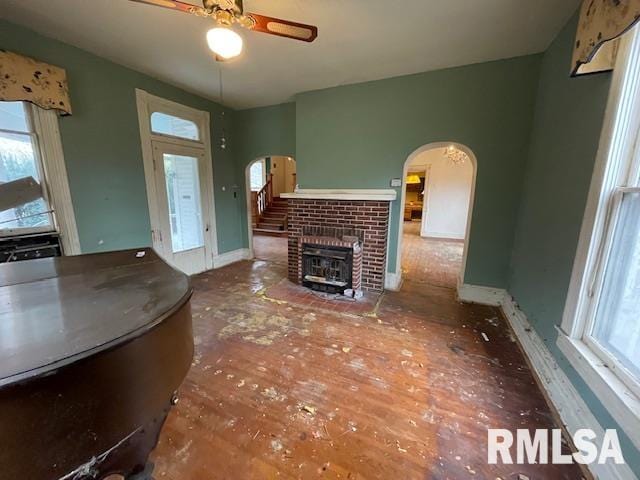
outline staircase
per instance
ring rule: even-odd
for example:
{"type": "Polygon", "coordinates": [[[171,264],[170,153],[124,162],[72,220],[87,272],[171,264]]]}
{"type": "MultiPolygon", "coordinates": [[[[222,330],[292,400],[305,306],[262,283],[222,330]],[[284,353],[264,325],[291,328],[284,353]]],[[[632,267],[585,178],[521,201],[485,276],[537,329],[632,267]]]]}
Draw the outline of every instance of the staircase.
{"type": "Polygon", "coordinates": [[[271,202],[264,210],[258,219],[253,229],[254,234],[274,236],[287,236],[287,200],[277,197],[273,197],[271,202]]]}
{"type": "Polygon", "coordinates": [[[273,195],[273,175],[270,174],[265,184],[261,190],[257,192],[251,192],[252,217],[253,233],[255,234],[287,237],[287,200],[273,195]]]}

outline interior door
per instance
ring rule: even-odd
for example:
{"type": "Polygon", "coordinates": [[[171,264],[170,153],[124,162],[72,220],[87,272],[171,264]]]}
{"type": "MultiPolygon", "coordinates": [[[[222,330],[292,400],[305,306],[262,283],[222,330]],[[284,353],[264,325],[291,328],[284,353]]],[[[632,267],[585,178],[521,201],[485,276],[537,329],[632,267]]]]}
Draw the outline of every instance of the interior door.
{"type": "Polygon", "coordinates": [[[296,163],[294,159],[290,158],[284,158],[283,161],[286,167],[285,184],[285,189],[283,193],[290,193],[295,191],[295,187],[297,182],[296,178],[296,163]]]}
{"type": "Polygon", "coordinates": [[[209,203],[205,197],[207,192],[204,163],[205,159],[204,149],[190,147],[157,141],[153,141],[154,172],[158,204],[158,223],[153,230],[153,243],[159,254],[175,267],[190,275],[207,270],[207,259],[210,254],[207,238],[210,227],[205,219],[209,218],[209,203]]]}
{"type": "Polygon", "coordinates": [[[281,194],[285,192],[286,162],[285,157],[273,156],[270,160],[270,172],[273,176],[272,177],[272,185],[273,195],[277,197],[281,194]]]}

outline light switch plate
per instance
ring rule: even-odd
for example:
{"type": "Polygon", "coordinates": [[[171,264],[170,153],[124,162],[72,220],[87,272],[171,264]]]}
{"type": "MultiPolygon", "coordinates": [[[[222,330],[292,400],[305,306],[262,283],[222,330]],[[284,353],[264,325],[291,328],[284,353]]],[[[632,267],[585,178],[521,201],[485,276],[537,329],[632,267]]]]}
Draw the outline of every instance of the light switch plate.
{"type": "Polygon", "coordinates": [[[401,187],[402,185],[402,179],[400,178],[393,178],[392,180],[391,178],[390,186],[393,187],[401,187]]]}

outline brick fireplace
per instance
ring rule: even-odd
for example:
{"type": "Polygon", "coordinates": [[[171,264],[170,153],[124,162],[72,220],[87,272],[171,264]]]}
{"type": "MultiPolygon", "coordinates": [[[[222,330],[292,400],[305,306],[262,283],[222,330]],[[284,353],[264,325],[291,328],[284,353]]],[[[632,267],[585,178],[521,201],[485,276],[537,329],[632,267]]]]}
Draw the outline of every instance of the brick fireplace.
{"type": "MultiPolygon", "coordinates": [[[[309,285],[310,275],[303,276],[303,258],[315,252],[309,249],[324,251],[333,248],[337,255],[330,255],[331,258],[343,259],[339,252],[351,252],[350,256],[352,264],[349,292],[357,295],[363,291],[380,292],[384,289],[389,222],[390,202],[396,198],[396,190],[299,190],[294,193],[281,195],[288,199],[288,277],[292,282],[309,285]]],[[[326,282],[341,285],[345,282],[326,282]]]]}

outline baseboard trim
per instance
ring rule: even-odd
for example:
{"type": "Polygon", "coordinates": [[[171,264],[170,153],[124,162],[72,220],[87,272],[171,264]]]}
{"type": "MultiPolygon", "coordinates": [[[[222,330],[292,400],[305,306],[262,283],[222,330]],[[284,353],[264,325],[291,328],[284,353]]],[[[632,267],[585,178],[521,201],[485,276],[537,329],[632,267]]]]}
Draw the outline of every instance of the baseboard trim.
{"type": "MultiPolygon", "coordinates": [[[[466,284],[461,284],[458,288],[458,296],[461,301],[495,306],[499,306],[513,331],[540,385],[544,390],[547,400],[554,408],[565,430],[572,436],[577,430],[586,428],[594,431],[599,441],[603,440],[604,430],[598,421],[537,333],[531,326],[526,316],[506,290],[466,284]]],[[[588,466],[588,470],[596,480],[639,480],[627,464],[619,465],[612,463],[602,465],[596,464],[588,466]]]]}
{"type": "Polygon", "coordinates": [[[500,306],[507,294],[506,290],[497,288],[466,284],[460,284],[457,290],[458,299],[463,302],[470,303],[474,303],[495,306],[500,306]]]}
{"type": "Polygon", "coordinates": [[[401,286],[402,280],[401,273],[390,272],[386,272],[385,278],[385,282],[384,289],[394,291],[399,291],[401,286]]]}
{"type": "Polygon", "coordinates": [[[248,248],[239,249],[224,253],[218,255],[213,258],[213,268],[215,269],[223,267],[228,265],[242,260],[246,260],[251,258],[251,254],[248,248]]]}
{"type": "MultiPolygon", "coordinates": [[[[593,430],[601,442],[604,434],[604,430],[544,343],[529,323],[527,318],[509,294],[505,292],[504,297],[501,302],[501,308],[530,364],[540,384],[544,389],[548,399],[554,407],[565,429],[572,435],[578,430],[586,428],[593,430]]],[[[636,476],[627,464],[619,465],[608,463],[603,465],[595,464],[588,466],[589,470],[596,479],[603,480],[637,480],[636,476]]]]}

